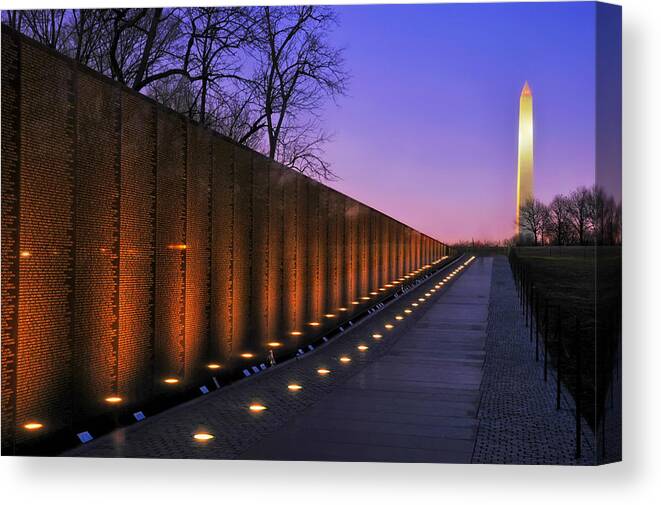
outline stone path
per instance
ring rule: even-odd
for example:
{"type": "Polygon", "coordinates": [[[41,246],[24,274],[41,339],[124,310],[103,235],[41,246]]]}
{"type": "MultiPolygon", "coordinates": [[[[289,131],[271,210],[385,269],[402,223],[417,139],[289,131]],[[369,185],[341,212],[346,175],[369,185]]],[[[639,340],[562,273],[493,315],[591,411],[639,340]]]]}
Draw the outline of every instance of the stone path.
{"type": "Polygon", "coordinates": [[[479,427],[472,463],[542,464],[585,465],[594,464],[593,435],[587,423],[583,422],[582,459],[575,460],[575,430],[574,403],[567,391],[563,389],[561,410],[555,409],[555,373],[550,367],[548,382],[543,381],[543,361],[535,362],[535,343],[530,344],[528,331],[522,318],[514,281],[506,257],[497,255],[494,259],[486,345],[486,357],[481,388],[482,396],[478,413],[479,427]]]}
{"type": "Polygon", "coordinates": [[[434,304],[409,331],[401,335],[387,352],[300,416],[239,456],[244,459],[429,462],[470,463],[477,427],[476,413],[478,407],[489,299],[492,259],[476,261],[434,304]]]}

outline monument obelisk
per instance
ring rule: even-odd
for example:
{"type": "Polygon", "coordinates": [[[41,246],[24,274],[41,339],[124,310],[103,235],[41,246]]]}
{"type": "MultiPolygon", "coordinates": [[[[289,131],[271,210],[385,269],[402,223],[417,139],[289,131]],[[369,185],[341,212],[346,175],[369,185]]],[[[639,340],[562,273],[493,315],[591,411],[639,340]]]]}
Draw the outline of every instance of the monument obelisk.
{"type": "Polygon", "coordinates": [[[520,210],[521,206],[529,199],[534,197],[533,187],[534,179],[533,138],[533,106],[532,93],[528,82],[526,81],[521,92],[520,98],[519,119],[518,150],[518,169],[517,186],[516,219],[516,233],[521,235],[520,210]]]}

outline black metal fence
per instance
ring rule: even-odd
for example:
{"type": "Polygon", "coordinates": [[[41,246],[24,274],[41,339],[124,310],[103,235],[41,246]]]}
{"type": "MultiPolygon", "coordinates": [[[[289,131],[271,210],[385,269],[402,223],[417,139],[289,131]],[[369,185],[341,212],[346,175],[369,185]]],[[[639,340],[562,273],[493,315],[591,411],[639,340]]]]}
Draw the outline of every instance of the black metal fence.
{"type": "Polygon", "coordinates": [[[571,384],[575,403],[575,455],[577,459],[581,457],[582,435],[582,400],[583,392],[582,375],[584,371],[581,346],[582,334],[578,316],[571,316],[560,306],[552,303],[535,284],[530,267],[511,249],[508,255],[510,266],[512,270],[522,312],[528,332],[531,345],[534,346],[534,360],[543,362],[543,378],[547,383],[549,375],[549,365],[555,369],[556,411],[561,409],[562,383],[571,384]],[[572,343],[567,335],[568,325],[574,325],[572,343]],[[573,378],[565,377],[572,372],[573,378]]]}
{"type": "MultiPolygon", "coordinates": [[[[543,362],[543,377],[545,382],[549,380],[549,367],[555,369],[556,409],[560,411],[563,383],[575,400],[575,458],[581,458],[582,436],[582,418],[599,436],[594,439],[601,460],[606,459],[607,431],[606,424],[607,410],[612,409],[614,416],[621,416],[621,411],[615,409],[614,384],[620,380],[621,300],[621,277],[611,285],[607,293],[602,293],[600,287],[605,285],[598,259],[599,252],[587,253],[585,257],[594,259],[594,291],[589,302],[592,308],[587,314],[574,306],[571,294],[556,291],[552,296],[548,295],[555,286],[544,285],[526,256],[520,256],[515,249],[510,249],[508,256],[531,346],[531,358],[543,362]]],[[[603,255],[613,257],[610,250],[603,255]]],[[[552,251],[562,256],[562,251],[552,251]]],[[[540,248],[543,257],[545,248],[540,248]]]]}

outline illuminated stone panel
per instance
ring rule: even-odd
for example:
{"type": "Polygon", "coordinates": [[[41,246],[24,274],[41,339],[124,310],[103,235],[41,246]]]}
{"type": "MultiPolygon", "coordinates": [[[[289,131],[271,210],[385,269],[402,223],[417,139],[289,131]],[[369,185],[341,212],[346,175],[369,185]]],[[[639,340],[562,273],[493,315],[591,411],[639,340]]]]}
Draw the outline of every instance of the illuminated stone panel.
{"type": "Polygon", "coordinates": [[[166,375],[180,378],[182,388],[195,388],[208,377],[210,362],[233,368],[240,352],[254,352],[263,360],[267,342],[279,340],[289,351],[313,340],[360,307],[351,303],[441,254],[449,254],[449,248],[360,203],[185,119],[152,101],[3,28],[2,75],[2,453],[9,454],[58,432],[67,436],[89,427],[91,420],[112,410],[105,397],[120,396],[123,408],[140,410],[145,404],[173,391],[162,382],[166,375]],[[33,435],[17,427],[30,420],[44,423],[45,429],[33,435]]]}

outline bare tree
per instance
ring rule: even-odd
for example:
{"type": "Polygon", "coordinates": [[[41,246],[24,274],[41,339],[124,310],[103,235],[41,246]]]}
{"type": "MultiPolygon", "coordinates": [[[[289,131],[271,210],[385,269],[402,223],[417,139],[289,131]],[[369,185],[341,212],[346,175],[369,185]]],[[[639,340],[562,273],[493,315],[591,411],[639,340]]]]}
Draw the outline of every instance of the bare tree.
{"type": "Polygon", "coordinates": [[[331,44],[328,35],[337,21],[333,8],[320,6],[293,6],[289,7],[134,8],[79,10],[3,11],[2,20],[18,30],[133,89],[148,95],[180,112],[249,146],[288,166],[318,178],[332,178],[332,171],[323,156],[323,147],[330,137],[322,128],[321,111],[329,99],[334,100],[345,93],[347,80],[342,51],[331,44]]]}
{"type": "Polygon", "coordinates": [[[293,6],[276,8],[262,7],[257,11],[256,38],[252,52],[256,60],[255,71],[251,81],[250,102],[248,106],[251,112],[249,123],[242,128],[245,132],[239,142],[245,142],[252,137],[265,131],[266,137],[265,151],[269,157],[301,171],[324,177],[330,174],[328,163],[321,163],[320,148],[328,136],[321,131],[318,122],[319,112],[326,98],[334,99],[344,94],[348,77],[345,71],[342,50],[334,48],[327,40],[327,34],[336,22],[335,12],[331,8],[319,6],[293,6]]]}
{"type": "Polygon", "coordinates": [[[65,22],[65,17],[66,11],[58,9],[50,9],[48,10],[27,10],[19,13],[20,19],[15,14],[13,19],[10,19],[10,23],[20,24],[27,35],[50,48],[63,52],[66,42],[67,32],[65,22]]]}
{"type": "Polygon", "coordinates": [[[542,221],[541,228],[540,245],[544,245],[551,242],[550,241],[553,231],[553,222],[550,209],[547,205],[543,205],[542,211],[542,215],[541,219],[542,221]]]}
{"type": "Polygon", "coordinates": [[[585,243],[590,211],[590,201],[591,197],[590,192],[587,188],[582,186],[573,191],[568,198],[568,208],[567,208],[572,226],[576,234],[580,245],[584,245],[585,243]]]}
{"type": "Polygon", "coordinates": [[[563,195],[557,195],[552,201],[549,207],[555,239],[557,245],[565,245],[571,242],[571,222],[569,210],[570,204],[568,198],[563,195]]]}
{"type": "Polygon", "coordinates": [[[523,231],[521,239],[529,237],[533,239],[533,245],[538,245],[538,241],[542,234],[546,209],[543,203],[538,200],[531,198],[526,201],[520,208],[520,221],[523,231]]]}

